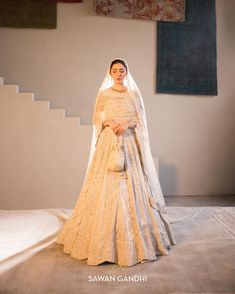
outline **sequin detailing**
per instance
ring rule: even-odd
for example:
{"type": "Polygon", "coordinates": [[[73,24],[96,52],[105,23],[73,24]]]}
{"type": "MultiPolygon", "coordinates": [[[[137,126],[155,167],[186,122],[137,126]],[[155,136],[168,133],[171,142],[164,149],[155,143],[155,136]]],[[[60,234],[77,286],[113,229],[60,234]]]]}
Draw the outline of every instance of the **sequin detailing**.
{"type": "MultiPolygon", "coordinates": [[[[157,204],[151,196],[143,173],[140,150],[138,147],[137,137],[134,129],[127,129],[123,135],[123,146],[125,154],[125,170],[121,172],[116,172],[112,171],[107,168],[109,154],[113,145],[117,141],[113,132],[108,126],[101,131],[96,147],[95,153],[72,214],[70,218],[66,221],[57,238],[56,242],[64,246],[64,251],[73,257],[82,260],[87,260],[87,265],[98,265],[105,261],[113,262],[122,266],[131,266],[143,261],[149,261],[156,260],[158,255],[168,255],[168,250],[171,246],[169,238],[162,219],[158,211],[157,204]]],[[[100,101],[99,106],[103,113],[103,117],[101,121],[107,119],[113,119],[117,121],[129,120],[139,123],[135,106],[130,97],[128,92],[118,92],[108,89],[100,101]]]]}

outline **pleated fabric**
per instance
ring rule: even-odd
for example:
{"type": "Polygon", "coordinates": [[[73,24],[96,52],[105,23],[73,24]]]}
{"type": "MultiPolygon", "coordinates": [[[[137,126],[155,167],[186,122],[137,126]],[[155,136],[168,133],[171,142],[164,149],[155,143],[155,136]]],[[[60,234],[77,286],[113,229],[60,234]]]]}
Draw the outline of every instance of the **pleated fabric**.
{"type": "MultiPolygon", "coordinates": [[[[108,169],[108,163],[110,152],[117,139],[111,128],[105,127],[101,133],[96,148],[95,153],[77,201],[71,216],[67,221],[57,237],[56,242],[63,245],[63,251],[80,260],[87,260],[87,265],[97,265],[107,261],[116,263],[122,266],[131,266],[140,262],[156,260],[158,255],[169,255],[168,251],[171,247],[171,243],[160,216],[155,206],[149,199],[149,192],[147,183],[143,173],[140,150],[136,135],[134,129],[127,129],[123,135],[123,144],[125,155],[125,170],[121,172],[112,171],[108,169]]],[[[110,89],[104,98],[105,119],[126,120],[133,120],[138,123],[137,113],[128,93],[118,93],[110,89]]]]}

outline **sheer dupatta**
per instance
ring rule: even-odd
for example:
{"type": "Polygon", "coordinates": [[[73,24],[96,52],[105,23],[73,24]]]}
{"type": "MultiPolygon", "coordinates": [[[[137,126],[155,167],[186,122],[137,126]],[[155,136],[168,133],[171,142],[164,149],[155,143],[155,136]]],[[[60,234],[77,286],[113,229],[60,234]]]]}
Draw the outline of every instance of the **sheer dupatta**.
{"type": "MultiPolygon", "coordinates": [[[[124,85],[126,86],[135,105],[139,118],[139,122],[134,130],[135,130],[136,135],[140,150],[143,171],[149,191],[149,199],[151,203],[151,206],[158,210],[164,224],[170,240],[171,244],[176,244],[170,226],[168,218],[167,213],[164,197],[161,188],[158,176],[153,159],[150,146],[149,136],[145,109],[142,96],[128,68],[127,75],[124,81],[124,85]]],[[[105,119],[103,96],[105,94],[105,90],[113,86],[113,81],[109,69],[108,69],[105,77],[96,97],[95,105],[93,115],[93,128],[90,152],[89,157],[88,164],[86,172],[85,180],[91,165],[91,164],[99,137],[103,129],[104,128],[102,124],[105,119]]],[[[126,66],[127,64],[125,60],[126,66]]]]}

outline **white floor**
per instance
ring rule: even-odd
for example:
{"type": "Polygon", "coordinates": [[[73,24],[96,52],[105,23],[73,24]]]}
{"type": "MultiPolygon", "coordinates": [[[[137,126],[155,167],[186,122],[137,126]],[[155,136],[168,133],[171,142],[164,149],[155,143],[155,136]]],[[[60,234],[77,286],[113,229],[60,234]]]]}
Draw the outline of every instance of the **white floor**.
{"type": "Polygon", "coordinates": [[[0,273],[1,273],[9,269],[28,258],[37,252],[54,242],[57,234],[63,224],[63,219],[67,219],[73,210],[66,209],[39,209],[35,210],[0,210],[0,273]]]}

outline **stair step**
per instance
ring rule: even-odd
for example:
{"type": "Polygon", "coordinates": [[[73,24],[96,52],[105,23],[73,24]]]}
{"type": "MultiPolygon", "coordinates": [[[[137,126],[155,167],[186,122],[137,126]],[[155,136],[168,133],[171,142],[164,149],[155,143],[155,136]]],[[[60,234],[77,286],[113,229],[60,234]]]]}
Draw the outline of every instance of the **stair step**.
{"type": "Polygon", "coordinates": [[[19,93],[19,86],[17,85],[1,85],[0,88],[0,94],[11,93],[19,93]]]}
{"type": "Polygon", "coordinates": [[[66,121],[72,122],[73,125],[73,123],[78,126],[81,125],[81,121],[80,117],[74,116],[75,117],[69,116],[71,117],[66,117],[66,121]]]}
{"type": "Polygon", "coordinates": [[[53,115],[56,117],[65,117],[65,109],[61,108],[54,108],[52,109],[51,107],[50,111],[52,114],[53,115]]]}
{"type": "Polygon", "coordinates": [[[23,92],[22,92],[18,93],[19,100],[20,99],[25,99],[27,102],[27,100],[34,101],[34,93],[27,92],[29,93],[23,92]]]}
{"type": "Polygon", "coordinates": [[[41,108],[43,110],[49,110],[50,108],[50,102],[47,100],[34,100],[34,102],[37,107],[37,108],[41,108]]]}

